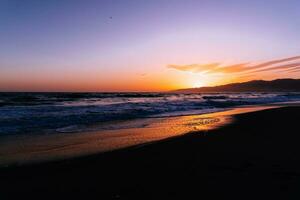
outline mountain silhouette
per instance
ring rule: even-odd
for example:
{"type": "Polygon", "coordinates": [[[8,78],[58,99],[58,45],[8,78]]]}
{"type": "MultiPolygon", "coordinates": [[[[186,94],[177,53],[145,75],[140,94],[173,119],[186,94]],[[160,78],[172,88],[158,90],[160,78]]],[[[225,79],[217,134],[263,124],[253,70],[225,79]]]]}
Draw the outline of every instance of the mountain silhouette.
{"type": "Polygon", "coordinates": [[[176,90],[176,92],[190,93],[207,92],[300,92],[300,79],[278,79],[270,81],[260,80],[255,80],[246,82],[238,83],[233,83],[224,85],[209,87],[191,88],[176,90]]]}

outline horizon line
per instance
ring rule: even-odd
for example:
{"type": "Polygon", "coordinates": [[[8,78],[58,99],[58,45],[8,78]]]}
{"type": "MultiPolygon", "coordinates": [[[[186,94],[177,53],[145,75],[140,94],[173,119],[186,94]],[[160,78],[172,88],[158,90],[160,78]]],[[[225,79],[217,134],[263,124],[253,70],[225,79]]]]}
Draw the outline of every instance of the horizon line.
{"type": "Polygon", "coordinates": [[[255,81],[265,81],[269,82],[277,80],[285,80],[289,79],[290,80],[300,80],[299,78],[280,78],[276,79],[269,80],[259,79],[255,79],[247,81],[237,82],[232,82],[230,83],[217,85],[211,86],[194,87],[190,88],[180,88],[172,90],[158,91],[1,91],[0,89],[0,93],[160,93],[173,92],[178,90],[191,89],[195,89],[209,87],[215,87],[238,83],[243,83],[255,81]]]}

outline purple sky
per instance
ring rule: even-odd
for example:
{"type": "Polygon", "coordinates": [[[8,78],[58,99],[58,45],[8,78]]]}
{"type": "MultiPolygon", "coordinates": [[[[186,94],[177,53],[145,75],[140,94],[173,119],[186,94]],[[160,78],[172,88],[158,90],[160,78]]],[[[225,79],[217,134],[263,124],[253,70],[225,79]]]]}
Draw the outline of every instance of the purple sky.
{"type": "MultiPolygon", "coordinates": [[[[231,81],[223,77],[170,69],[168,65],[181,65],[202,64],[218,62],[227,65],[248,62],[260,62],[300,55],[300,0],[243,1],[181,0],[100,0],[96,1],[56,0],[46,1],[34,0],[0,0],[0,90],[6,91],[141,91],[164,90],[195,86],[203,84],[208,85],[231,81]]],[[[299,70],[297,72],[283,75],[285,77],[299,78],[299,70]]],[[[273,76],[269,71],[267,79],[271,77],[280,78],[276,72],[273,76]]],[[[257,78],[264,78],[263,74],[257,78]]]]}

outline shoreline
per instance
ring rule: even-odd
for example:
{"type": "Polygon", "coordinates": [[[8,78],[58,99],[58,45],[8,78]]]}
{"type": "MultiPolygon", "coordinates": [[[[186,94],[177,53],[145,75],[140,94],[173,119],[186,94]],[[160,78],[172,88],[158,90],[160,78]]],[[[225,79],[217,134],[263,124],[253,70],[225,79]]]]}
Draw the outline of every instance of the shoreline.
{"type": "Polygon", "coordinates": [[[288,106],[285,104],[280,105],[256,105],[252,106],[236,107],[228,110],[204,114],[179,116],[162,118],[148,118],[119,122],[118,126],[124,126],[124,128],[113,130],[104,130],[73,133],[64,133],[49,135],[21,135],[2,137],[0,144],[0,168],[4,167],[28,165],[47,162],[52,162],[79,157],[108,152],[135,146],[141,146],[155,143],[156,142],[187,134],[192,132],[213,130],[231,123],[235,114],[253,112],[283,106],[288,106]]]}
{"type": "Polygon", "coordinates": [[[80,198],[97,197],[103,199],[138,198],[149,199],[166,197],[187,198],[191,197],[232,198],[252,199],[256,197],[294,199],[299,199],[300,195],[299,187],[300,183],[300,156],[299,143],[300,139],[298,121],[300,114],[300,106],[294,107],[283,107],[235,115],[235,122],[223,127],[203,132],[196,132],[138,147],[131,147],[101,154],[80,157],[66,160],[19,167],[0,168],[0,195],[5,199],[11,199],[29,197],[42,197],[53,198],[58,196],[62,198],[80,198]]]}

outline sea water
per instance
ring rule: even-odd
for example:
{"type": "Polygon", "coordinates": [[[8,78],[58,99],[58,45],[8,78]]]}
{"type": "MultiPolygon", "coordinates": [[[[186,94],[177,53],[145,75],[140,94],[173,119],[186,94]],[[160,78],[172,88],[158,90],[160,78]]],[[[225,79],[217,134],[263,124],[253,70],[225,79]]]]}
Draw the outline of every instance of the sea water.
{"type": "Polygon", "coordinates": [[[27,134],[45,134],[64,133],[83,132],[92,130],[130,128],[130,123],[125,123],[126,127],[122,127],[121,123],[112,123],[122,121],[135,119],[164,117],[201,114],[222,111],[234,107],[244,105],[253,105],[270,103],[300,101],[300,93],[203,93],[199,94],[165,93],[0,93],[0,135],[27,134]]]}

